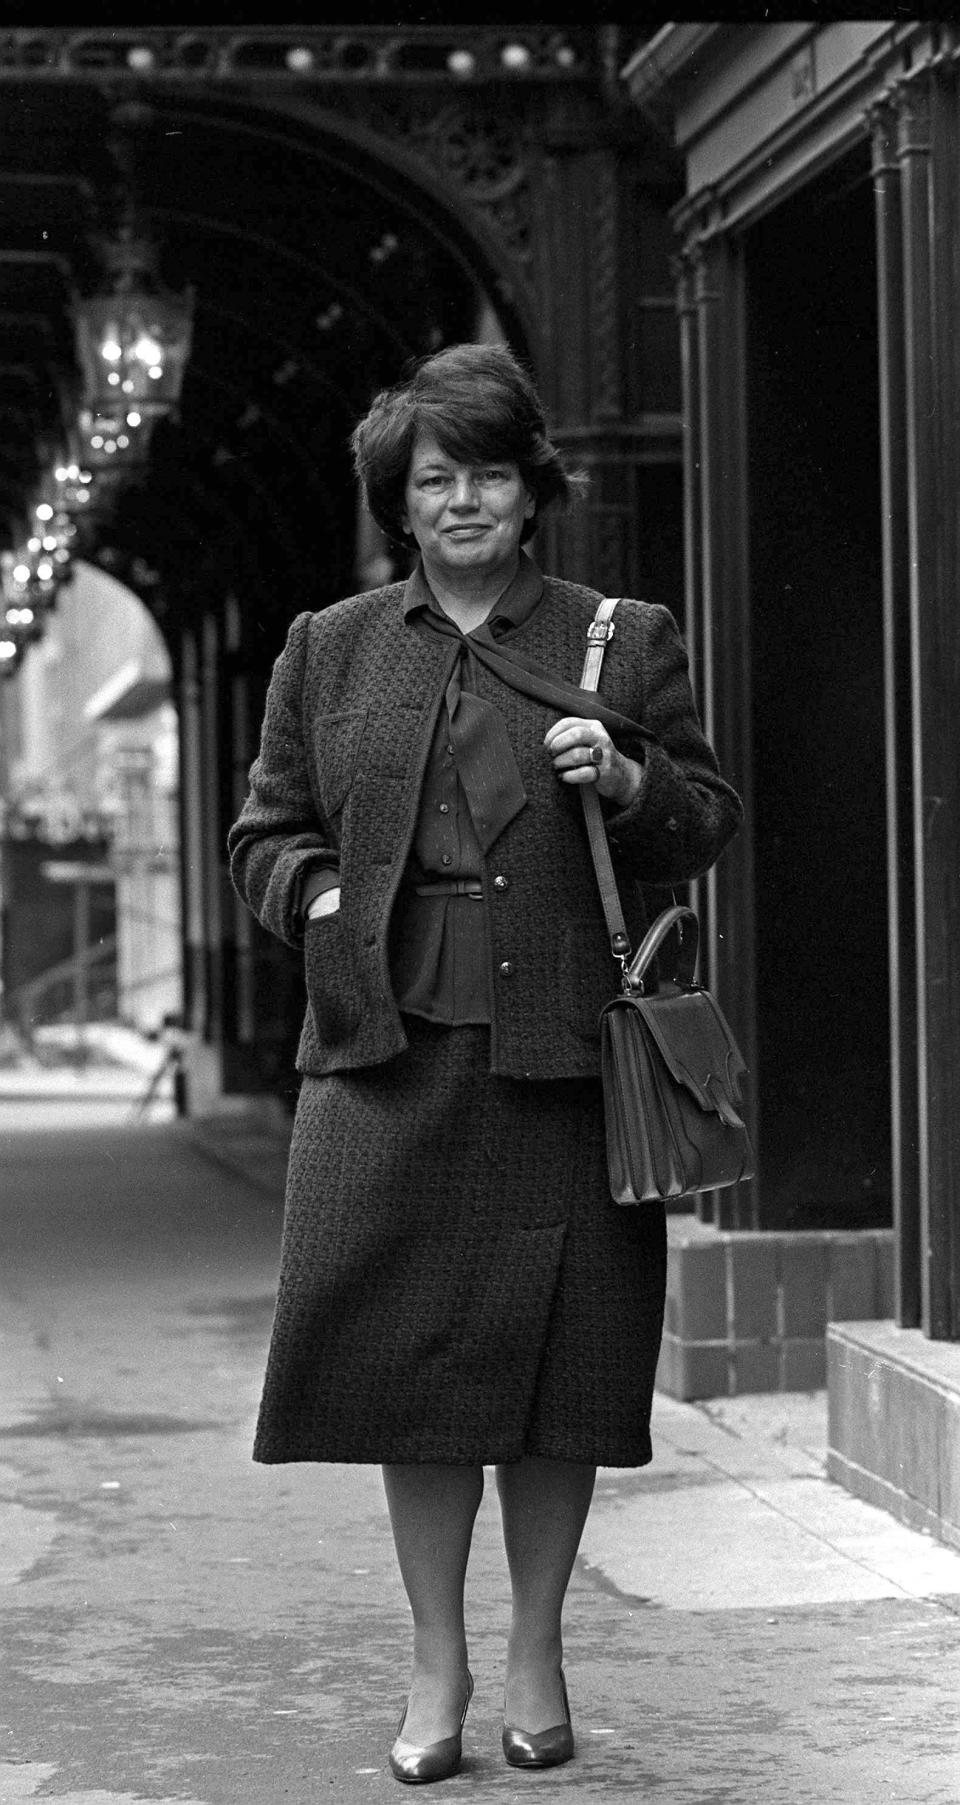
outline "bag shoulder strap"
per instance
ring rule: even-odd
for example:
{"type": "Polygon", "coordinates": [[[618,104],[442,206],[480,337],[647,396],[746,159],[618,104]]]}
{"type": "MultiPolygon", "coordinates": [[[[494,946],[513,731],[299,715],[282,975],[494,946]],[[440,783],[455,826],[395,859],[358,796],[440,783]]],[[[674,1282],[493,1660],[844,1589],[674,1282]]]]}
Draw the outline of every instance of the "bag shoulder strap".
{"type": "MultiPolygon", "coordinates": [[[[580,790],[590,848],[613,956],[621,966],[625,992],[643,991],[645,973],[668,933],[676,926],[680,934],[676,979],[684,987],[693,988],[700,927],[695,912],[685,905],[677,905],[661,914],[649,928],[637,954],[631,959],[631,947],[613,867],[600,799],[595,786],[584,786],[580,790]]],[[[583,691],[597,689],[605,651],[616,629],[612,618],[620,598],[603,598],[587,631],[588,644],[581,681],[583,691]]],[[[644,736],[656,743],[656,737],[648,732],[644,736]]]]}
{"type": "Polygon", "coordinates": [[[613,616],[620,598],[603,597],[587,630],[588,645],[581,677],[581,689],[597,692],[603,660],[608,645],[616,631],[613,616]]]}
{"type": "MultiPolygon", "coordinates": [[[[611,858],[608,838],[597,791],[593,785],[580,787],[588,838],[610,942],[611,954],[620,964],[625,976],[631,953],[631,947],[611,858]]],[[[620,598],[604,597],[587,631],[587,647],[581,679],[581,689],[596,691],[607,646],[616,630],[613,617],[620,598]]]]}

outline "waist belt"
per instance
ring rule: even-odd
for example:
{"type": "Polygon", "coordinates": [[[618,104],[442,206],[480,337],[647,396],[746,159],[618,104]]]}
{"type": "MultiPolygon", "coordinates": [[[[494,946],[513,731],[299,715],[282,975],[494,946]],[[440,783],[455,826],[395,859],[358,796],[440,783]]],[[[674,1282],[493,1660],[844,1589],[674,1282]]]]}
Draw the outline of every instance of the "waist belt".
{"type": "Polygon", "coordinates": [[[482,884],[477,880],[453,879],[413,885],[416,894],[422,896],[467,896],[478,900],[482,898],[482,884]]]}

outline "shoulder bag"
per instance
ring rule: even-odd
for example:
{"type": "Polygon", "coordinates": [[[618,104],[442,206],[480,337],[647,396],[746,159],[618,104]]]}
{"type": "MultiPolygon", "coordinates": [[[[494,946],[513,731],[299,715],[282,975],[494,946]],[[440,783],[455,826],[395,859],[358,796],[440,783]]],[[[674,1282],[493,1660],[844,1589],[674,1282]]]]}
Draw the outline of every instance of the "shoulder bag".
{"type": "MultiPolygon", "coordinates": [[[[713,996],[695,980],[700,930],[695,911],[681,904],[666,909],[653,922],[634,956],[629,942],[597,789],[585,786],[581,790],[587,829],[613,956],[622,968],[622,990],[600,1012],[601,1066],[610,1190],[614,1201],[622,1205],[672,1199],[730,1185],[754,1176],[754,1155],[742,1112],[741,1079],[747,1069],[729,1026],[713,996]],[[671,975],[651,981],[656,956],[675,928],[678,944],[671,975]]],[[[588,648],[581,683],[583,690],[596,690],[618,598],[604,598],[588,631],[588,648]]]]}

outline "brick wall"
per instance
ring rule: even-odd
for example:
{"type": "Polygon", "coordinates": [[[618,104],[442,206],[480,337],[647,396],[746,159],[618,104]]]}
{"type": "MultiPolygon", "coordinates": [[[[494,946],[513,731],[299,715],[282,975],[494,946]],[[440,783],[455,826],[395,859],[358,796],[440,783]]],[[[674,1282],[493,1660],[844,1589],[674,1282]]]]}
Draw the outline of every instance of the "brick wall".
{"type": "Polygon", "coordinates": [[[893,1315],[893,1238],[891,1230],[766,1232],[719,1231],[688,1216],[669,1216],[669,1253],[665,1327],[657,1380],[659,1389],[684,1400],[751,1392],[822,1389],[826,1383],[825,1333],[828,1322],[886,1318],[893,1315]]]}

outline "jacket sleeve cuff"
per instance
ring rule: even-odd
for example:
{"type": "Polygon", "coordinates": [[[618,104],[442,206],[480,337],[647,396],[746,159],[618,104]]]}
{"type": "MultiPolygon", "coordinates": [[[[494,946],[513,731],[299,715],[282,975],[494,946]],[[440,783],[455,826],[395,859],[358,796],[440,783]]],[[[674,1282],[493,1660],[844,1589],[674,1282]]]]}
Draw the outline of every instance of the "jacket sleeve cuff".
{"type": "Polygon", "coordinates": [[[318,868],[308,868],[301,877],[297,908],[299,915],[305,916],[312,901],[319,895],[340,885],[339,867],[329,865],[318,868]]]}
{"type": "Polygon", "coordinates": [[[643,741],[638,741],[629,746],[624,745],[620,749],[638,765],[640,770],[640,784],[629,804],[623,805],[601,797],[601,804],[606,825],[609,831],[615,834],[624,826],[629,827],[641,814],[646,798],[648,768],[643,741]]]}

